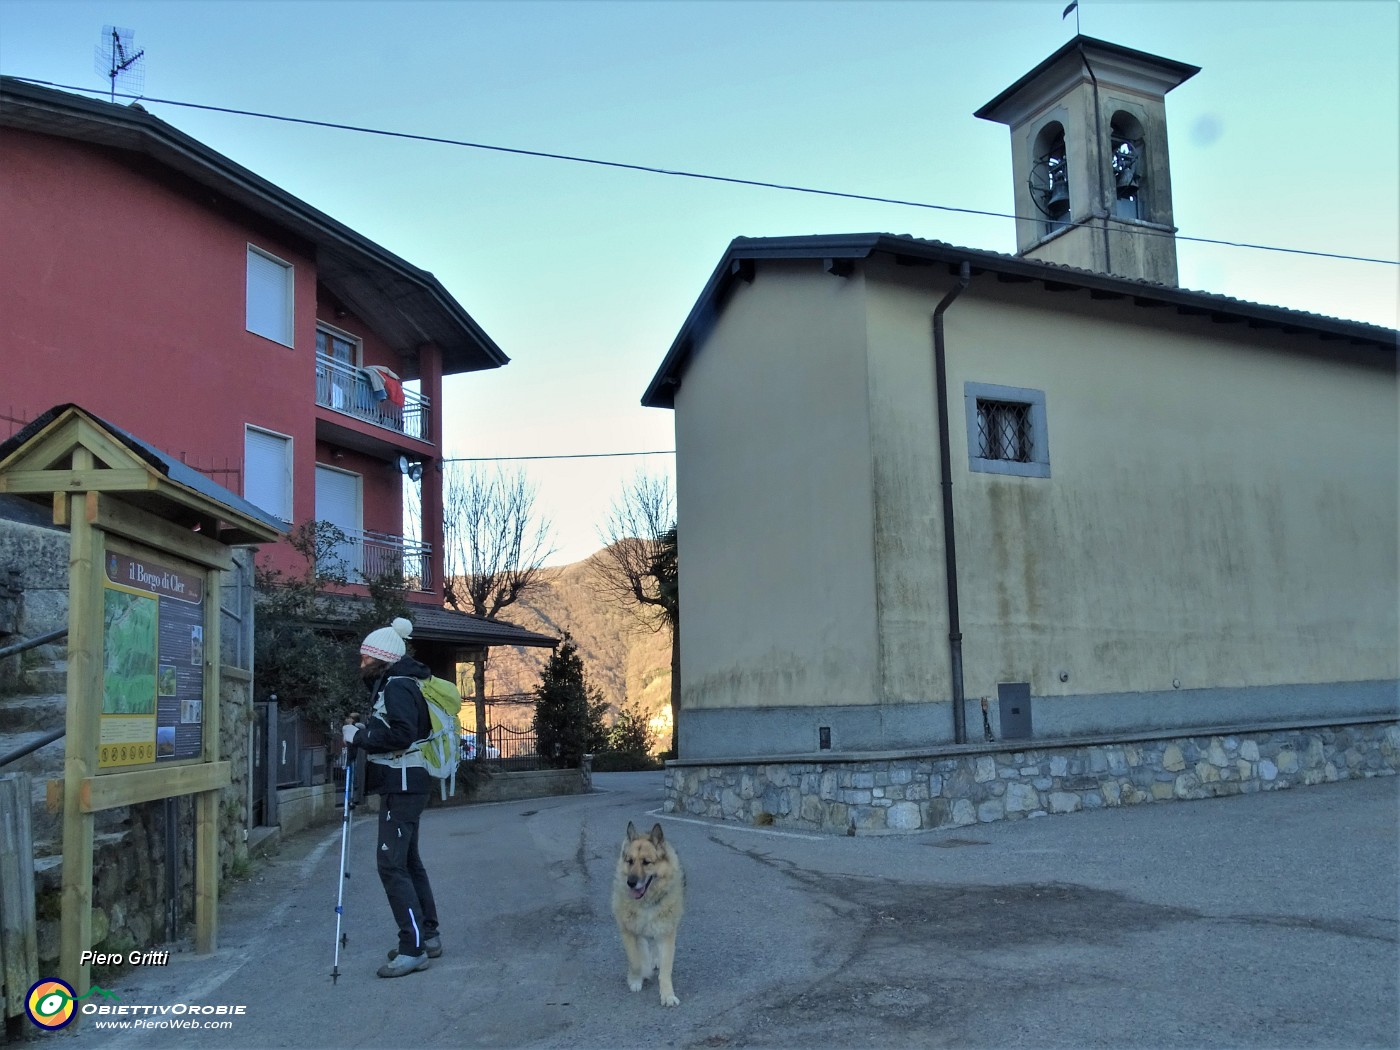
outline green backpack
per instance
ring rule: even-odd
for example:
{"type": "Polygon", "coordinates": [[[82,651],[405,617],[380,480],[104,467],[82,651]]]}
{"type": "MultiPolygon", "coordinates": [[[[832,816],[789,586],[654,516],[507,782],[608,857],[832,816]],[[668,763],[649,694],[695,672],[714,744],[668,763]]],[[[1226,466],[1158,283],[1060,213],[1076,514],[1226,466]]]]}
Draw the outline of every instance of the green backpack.
{"type": "Polygon", "coordinates": [[[444,800],[455,791],[455,778],[461,752],[459,712],[464,701],[453,682],[434,676],[426,680],[406,676],[395,676],[405,678],[419,687],[425,700],[431,726],[430,736],[416,742],[404,751],[382,756],[373,756],[372,760],[405,770],[410,767],[421,767],[440,781],[441,795],[444,800]]]}

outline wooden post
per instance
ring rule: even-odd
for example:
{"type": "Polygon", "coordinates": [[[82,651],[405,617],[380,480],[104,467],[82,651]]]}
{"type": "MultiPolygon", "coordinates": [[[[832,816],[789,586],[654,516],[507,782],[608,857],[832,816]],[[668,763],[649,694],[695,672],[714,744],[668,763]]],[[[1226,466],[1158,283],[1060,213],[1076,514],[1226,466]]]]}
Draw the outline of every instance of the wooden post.
{"type": "MultiPolygon", "coordinates": [[[[105,534],[91,524],[85,503],[97,493],[74,494],[69,497],[70,581],[63,828],[63,859],[61,897],[60,974],[79,996],[89,991],[90,964],[82,962],[82,953],[91,949],[94,815],[82,806],[83,781],[96,774],[104,640],[102,580],[105,534]]],[[[81,447],[73,452],[73,470],[91,470],[93,457],[87,449],[81,447]]]]}
{"type": "Polygon", "coordinates": [[[38,980],[38,972],[32,840],[30,818],[33,803],[30,776],[26,772],[0,775],[0,971],[4,994],[0,998],[0,1020],[24,1014],[28,989],[38,980]]]}
{"type": "MultiPolygon", "coordinates": [[[[195,895],[196,951],[202,954],[213,952],[217,946],[217,919],[220,872],[219,862],[221,790],[200,791],[195,800],[195,895]]],[[[220,760],[220,730],[221,726],[220,691],[221,644],[220,633],[221,609],[221,573],[207,569],[204,574],[204,633],[203,762],[217,764],[220,760]]]]}

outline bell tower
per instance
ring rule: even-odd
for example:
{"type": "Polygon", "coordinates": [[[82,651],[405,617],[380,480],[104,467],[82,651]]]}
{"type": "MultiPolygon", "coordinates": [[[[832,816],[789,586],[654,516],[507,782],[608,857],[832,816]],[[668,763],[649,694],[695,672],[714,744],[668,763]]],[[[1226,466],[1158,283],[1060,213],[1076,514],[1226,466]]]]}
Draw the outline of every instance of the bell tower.
{"type": "Polygon", "coordinates": [[[1200,68],[1080,35],[1074,38],[977,111],[975,116],[1008,125],[1011,132],[1018,256],[1175,286],[1178,280],[1167,142],[1165,94],[1198,72],[1200,68]]]}

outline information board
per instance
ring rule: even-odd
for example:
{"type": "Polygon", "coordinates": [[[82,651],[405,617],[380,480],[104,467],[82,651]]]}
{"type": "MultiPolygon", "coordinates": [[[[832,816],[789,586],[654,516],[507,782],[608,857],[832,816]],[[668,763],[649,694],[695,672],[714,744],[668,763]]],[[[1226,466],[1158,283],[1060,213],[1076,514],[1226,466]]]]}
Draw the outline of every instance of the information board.
{"type": "Polygon", "coordinates": [[[98,753],[98,768],[116,768],[201,757],[203,741],[204,653],[204,571],[172,563],[167,556],[147,556],[134,546],[129,553],[108,549],[103,590],[103,692],[98,753]]]}

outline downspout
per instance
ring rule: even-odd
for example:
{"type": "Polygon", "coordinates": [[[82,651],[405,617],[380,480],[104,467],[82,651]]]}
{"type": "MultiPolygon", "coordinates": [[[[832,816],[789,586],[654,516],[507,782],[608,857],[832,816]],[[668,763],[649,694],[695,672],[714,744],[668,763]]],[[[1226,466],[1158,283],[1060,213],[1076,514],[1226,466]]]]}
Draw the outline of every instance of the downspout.
{"type": "Polygon", "coordinates": [[[958,283],[942,299],[933,312],[933,329],[936,390],[939,430],[939,444],[946,586],[949,627],[950,665],[952,685],[954,742],[960,744],[967,743],[962,654],[952,493],[950,440],[945,345],[943,314],[969,285],[971,277],[969,263],[965,261],[960,264],[958,283]]]}

